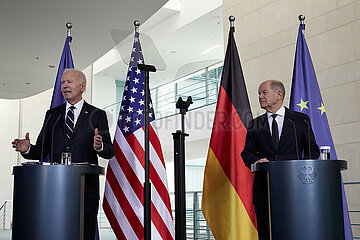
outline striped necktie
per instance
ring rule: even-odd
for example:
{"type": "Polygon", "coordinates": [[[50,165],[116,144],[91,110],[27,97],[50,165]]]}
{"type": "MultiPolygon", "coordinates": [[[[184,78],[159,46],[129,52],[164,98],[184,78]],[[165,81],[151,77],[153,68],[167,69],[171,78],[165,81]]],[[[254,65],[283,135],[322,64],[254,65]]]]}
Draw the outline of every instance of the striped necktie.
{"type": "Polygon", "coordinates": [[[71,106],[68,111],[67,114],[65,124],[65,132],[68,139],[70,139],[73,134],[74,128],[74,111],[75,107],[73,106],[71,106]]]}

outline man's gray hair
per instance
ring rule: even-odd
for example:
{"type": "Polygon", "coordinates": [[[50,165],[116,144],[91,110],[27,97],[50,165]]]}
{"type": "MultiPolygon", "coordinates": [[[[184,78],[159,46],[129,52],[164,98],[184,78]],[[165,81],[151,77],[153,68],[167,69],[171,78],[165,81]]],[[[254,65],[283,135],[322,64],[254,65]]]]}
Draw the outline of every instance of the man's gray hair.
{"type": "Polygon", "coordinates": [[[279,91],[283,92],[283,100],[285,97],[285,88],[282,82],[278,80],[272,80],[271,83],[271,89],[274,90],[281,90],[279,91]]]}
{"type": "Polygon", "coordinates": [[[81,71],[77,69],[64,69],[63,74],[66,72],[71,71],[75,71],[79,73],[79,79],[80,83],[85,83],[85,87],[86,85],[86,78],[85,74],[81,71]]]}

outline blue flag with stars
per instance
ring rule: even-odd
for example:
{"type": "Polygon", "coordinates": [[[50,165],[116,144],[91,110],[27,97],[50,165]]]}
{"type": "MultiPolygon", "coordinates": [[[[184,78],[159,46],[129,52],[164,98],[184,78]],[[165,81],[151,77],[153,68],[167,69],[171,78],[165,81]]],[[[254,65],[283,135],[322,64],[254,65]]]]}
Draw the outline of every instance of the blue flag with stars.
{"type": "MultiPolygon", "coordinates": [[[[290,109],[307,114],[310,118],[317,143],[320,146],[331,146],[331,159],[337,159],[337,157],[330,130],[324,105],[321,95],[313,65],[307,44],[306,43],[302,30],[306,29],[304,24],[300,24],[299,29],[295,57],[291,90],[290,103],[290,109]]],[[[341,184],[342,188],[342,192],[344,219],[345,240],[353,239],[345,194],[343,184],[341,184]]]]}
{"type": "MultiPolygon", "coordinates": [[[[50,110],[66,102],[61,90],[61,80],[64,69],[74,68],[74,66],[71,52],[70,48],[70,44],[72,40],[72,36],[67,36],[65,42],[61,57],[55,82],[53,92],[52,98],[50,106],[50,110]]],[[[49,158],[50,154],[48,154],[43,160],[43,162],[49,162],[49,158]]]]}
{"type": "Polygon", "coordinates": [[[64,69],[70,69],[74,68],[74,66],[71,52],[70,48],[70,44],[72,40],[72,36],[67,36],[64,47],[61,57],[59,65],[56,79],[54,87],[52,99],[50,109],[54,108],[66,102],[61,91],[61,80],[64,69]]]}

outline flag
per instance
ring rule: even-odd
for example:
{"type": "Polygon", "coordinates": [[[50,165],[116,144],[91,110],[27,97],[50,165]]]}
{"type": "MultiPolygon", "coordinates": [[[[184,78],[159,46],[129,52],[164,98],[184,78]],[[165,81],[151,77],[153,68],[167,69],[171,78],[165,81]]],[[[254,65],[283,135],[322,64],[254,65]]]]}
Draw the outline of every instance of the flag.
{"type": "Polygon", "coordinates": [[[63,51],[61,57],[59,65],[56,79],[54,87],[52,99],[50,109],[54,108],[66,102],[61,91],[61,79],[64,69],[70,69],[74,68],[74,66],[71,52],[70,48],[70,44],[72,40],[72,36],[67,36],[66,39],[63,51]]]}
{"type": "MultiPolygon", "coordinates": [[[[325,106],[321,95],[313,65],[308,47],[306,43],[302,30],[306,29],[304,24],[300,24],[298,34],[297,42],[294,65],[291,91],[290,102],[290,109],[305,113],[309,116],[314,132],[316,140],[319,146],[330,146],[331,150],[331,159],[337,159],[337,157],[330,130],[325,109],[325,106]]],[[[353,239],[345,193],[344,190],[343,184],[341,181],[342,191],[344,221],[345,239],[348,240],[353,239]]]]}
{"type": "MultiPolygon", "coordinates": [[[[139,33],[135,32],[134,42],[126,82],[114,139],[115,155],[109,162],[106,177],[105,189],[103,205],[104,211],[118,239],[144,239],[144,194],[143,185],[145,177],[144,160],[144,72],[133,66],[144,63],[139,40],[139,33]]],[[[150,99],[149,114],[149,126],[150,170],[151,192],[151,229],[152,239],[174,239],[174,228],[169,196],[165,165],[162,153],[160,142],[156,131],[154,111],[150,99]]]]}
{"type": "MultiPolygon", "coordinates": [[[[67,36],[65,42],[58,69],[57,75],[54,86],[50,109],[54,108],[64,103],[65,103],[65,99],[62,93],[61,88],[61,79],[64,69],[74,68],[73,61],[70,48],[70,44],[72,40],[72,36],[67,36]]],[[[49,162],[49,158],[50,154],[46,154],[48,155],[41,161],[45,162],[49,162]]]]}
{"type": "Polygon", "coordinates": [[[213,234],[216,240],[221,240],[242,239],[246,240],[257,239],[257,225],[254,207],[252,203],[253,181],[253,174],[245,165],[241,157],[241,153],[244,147],[248,124],[252,117],[246,88],[236,45],[233,35],[234,27],[230,29],[221,82],[207,159],[204,176],[202,203],[202,211],[213,234]]]}

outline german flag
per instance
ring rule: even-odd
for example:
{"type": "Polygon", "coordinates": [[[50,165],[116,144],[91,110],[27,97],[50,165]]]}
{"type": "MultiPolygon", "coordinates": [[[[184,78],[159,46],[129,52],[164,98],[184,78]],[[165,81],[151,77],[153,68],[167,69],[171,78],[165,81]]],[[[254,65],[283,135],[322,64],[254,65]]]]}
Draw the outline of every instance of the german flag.
{"type": "Polygon", "coordinates": [[[252,203],[253,179],[253,174],[245,165],[241,157],[241,153],[244,147],[248,124],[252,119],[252,115],[240,61],[233,34],[235,29],[232,25],[230,29],[221,82],[215,116],[207,159],[204,176],[202,203],[202,211],[216,240],[221,240],[242,239],[247,240],[258,239],[256,218],[254,207],[252,203]]]}

